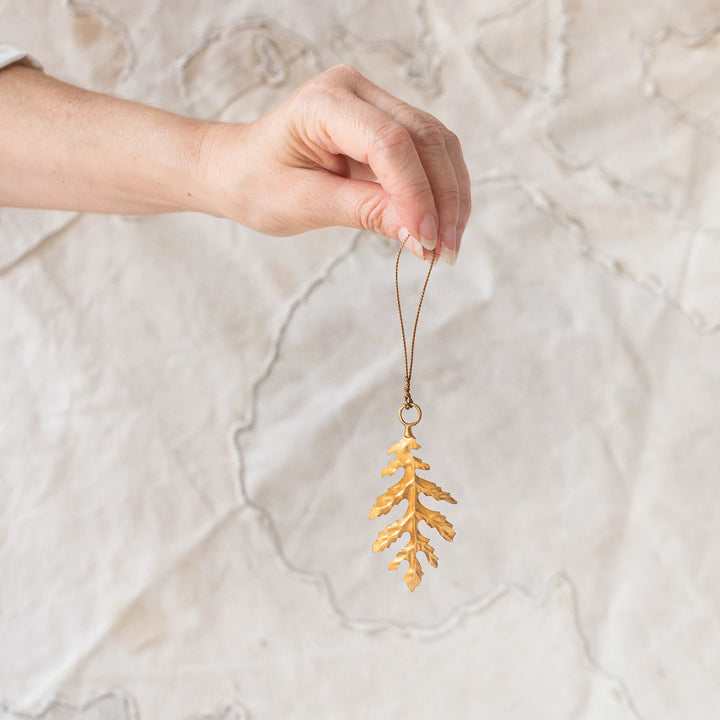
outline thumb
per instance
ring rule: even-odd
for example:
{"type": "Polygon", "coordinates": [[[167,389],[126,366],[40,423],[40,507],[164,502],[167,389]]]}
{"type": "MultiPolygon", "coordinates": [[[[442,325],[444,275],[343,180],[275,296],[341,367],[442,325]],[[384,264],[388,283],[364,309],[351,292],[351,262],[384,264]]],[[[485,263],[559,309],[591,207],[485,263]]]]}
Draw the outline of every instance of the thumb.
{"type": "MultiPolygon", "coordinates": [[[[379,183],[342,177],[325,172],[315,171],[313,179],[306,178],[304,190],[318,199],[315,209],[307,208],[313,214],[312,223],[319,228],[340,225],[374,232],[400,242],[409,234],[399,217],[390,198],[379,183]]],[[[425,250],[416,238],[409,236],[406,243],[406,248],[421,259],[427,259],[432,256],[432,252],[425,250]]]]}

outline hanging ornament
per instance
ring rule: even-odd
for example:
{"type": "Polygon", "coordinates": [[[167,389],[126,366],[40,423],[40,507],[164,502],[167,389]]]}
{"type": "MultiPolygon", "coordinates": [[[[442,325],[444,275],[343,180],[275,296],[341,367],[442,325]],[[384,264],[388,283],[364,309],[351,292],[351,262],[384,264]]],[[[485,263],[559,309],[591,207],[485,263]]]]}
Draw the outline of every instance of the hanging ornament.
{"type": "Polygon", "coordinates": [[[438,255],[434,251],[421,293],[413,329],[409,359],[400,297],[398,274],[400,257],[409,237],[408,233],[401,243],[395,266],[395,285],[405,362],[404,402],[397,415],[405,428],[404,436],[391,446],[387,452],[396,456],[382,471],[382,476],[391,475],[402,467],[403,477],[378,497],[370,512],[371,519],[388,513],[393,507],[406,500],[407,507],[403,516],[380,532],[372,547],[373,552],[383,551],[405,534],[409,533],[410,539],[389,564],[389,570],[396,570],[404,560],[409,566],[403,577],[409,589],[413,592],[421,582],[423,574],[418,555],[422,553],[433,567],[437,567],[438,559],[428,537],[422,534],[419,527],[421,522],[434,529],[447,541],[452,541],[455,535],[452,525],[443,514],[422,504],[421,495],[455,504],[456,500],[435,483],[419,476],[417,470],[428,470],[430,466],[411,453],[420,447],[411,429],[420,422],[422,415],[420,407],[413,401],[410,390],[414,358],[415,340],[420,312],[431,273],[438,255]],[[414,410],[418,416],[412,421],[406,420],[403,413],[414,410]]]}

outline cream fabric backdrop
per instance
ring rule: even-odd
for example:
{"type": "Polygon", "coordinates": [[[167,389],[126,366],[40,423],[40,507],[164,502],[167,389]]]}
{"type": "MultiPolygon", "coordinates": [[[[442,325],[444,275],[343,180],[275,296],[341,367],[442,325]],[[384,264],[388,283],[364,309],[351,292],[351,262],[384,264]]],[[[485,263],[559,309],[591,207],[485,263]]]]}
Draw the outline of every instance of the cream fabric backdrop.
{"type": "MultiPolygon", "coordinates": [[[[337,228],[290,239],[267,238],[225,221],[194,215],[130,218],[3,210],[0,227],[0,712],[1,720],[286,720],[290,718],[475,718],[491,720],[708,720],[720,706],[720,473],[720,119],[720,6],[716,0],[588,0],[343,2],[100,0],[0,1],[0,37],[31,52],[52,73],[81,84],[196,116],[241,121],[254,119],[323,68],[346,61],[401,98],[433,112],[460,135],[473,176],[474,210],[457,267],[439,266],[430,283],[419,333],[414,394],[426,413],[417,433],[430,476],[460,500],[446,511],[458,531],[454,544],[436,543],[440,561],[413,595],[369,546],[383,523],[366,519],[371,502],[386,488],[385,451],[403,430],[394,415],[402,398],[402,361],[392,283],[395,242],[337,228]]],[[[408,255],[401,266],[402,290],[409,308],[419,293],[424,267],[408,255]]]]}

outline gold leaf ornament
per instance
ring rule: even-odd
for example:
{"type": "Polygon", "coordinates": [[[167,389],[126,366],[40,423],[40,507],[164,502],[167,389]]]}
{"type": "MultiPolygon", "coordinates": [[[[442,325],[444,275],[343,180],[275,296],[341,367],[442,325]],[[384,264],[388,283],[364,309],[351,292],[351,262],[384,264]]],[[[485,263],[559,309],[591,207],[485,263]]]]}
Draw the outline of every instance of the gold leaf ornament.
{"type": "Polygon", "coordinates": [[[389,564],[389,570],[396,570],[404,560],[409,566],[404,576],[404,580],[411,591],[415,590],[422,580],[423,572],[418,555],[423,553],[432,567],[437,567],[438,560],[428,538],[419,531],[420,521],[435,529],[446,541],[452,541],[455,535],[452,525],[443,514],[422,504],[420,496],[424,494],[437,500],[456,504],[456,500],[435,483],[419,476],[416,471],[428,470],[430,466],[411,453],[420,448],[411,428],[420,421],[422,414],[418,406],[411,402],[408,409],[404,404],[400,409],[398,415],[405,428],[404,436],[387,450],[387,454],[396,456],[382,471],[382,476],[391,475],[402,467],[403,477],[377,498],[370,512],[370,520],[386,513],[404,500],[408,502],[404,515],[380,532],[372,547],[373,552],[379,552],[386,549],[407,532],[410,539],[389,564]],[[407,422],[403,416],[403,410],[415,408],[419,416],[414,422],[407,422]]]}

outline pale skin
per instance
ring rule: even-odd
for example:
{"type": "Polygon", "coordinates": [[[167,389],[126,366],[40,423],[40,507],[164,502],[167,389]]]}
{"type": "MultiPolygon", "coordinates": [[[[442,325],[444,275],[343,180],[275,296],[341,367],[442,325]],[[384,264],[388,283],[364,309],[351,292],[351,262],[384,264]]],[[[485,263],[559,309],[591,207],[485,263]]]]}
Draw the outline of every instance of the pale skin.
{"type": "Polygon", "coordinates": [[[290,235],[325,226],[345,226],[368,230],[398,240],[411,233],[406,246],[419,257],[431,258],[433,248],[444,261],[454,265],[470,212],[470,181],[458,138],[436,118],[393,97],[349,66],[338,66],[325,71],[295,90],[283,103],[253,123],[237,124],[197,120],[66,84],[24,64],[16,64],[0,71],[0,206],[138,215],[192,210],[226,218],[270,235],[290,235]]]}

